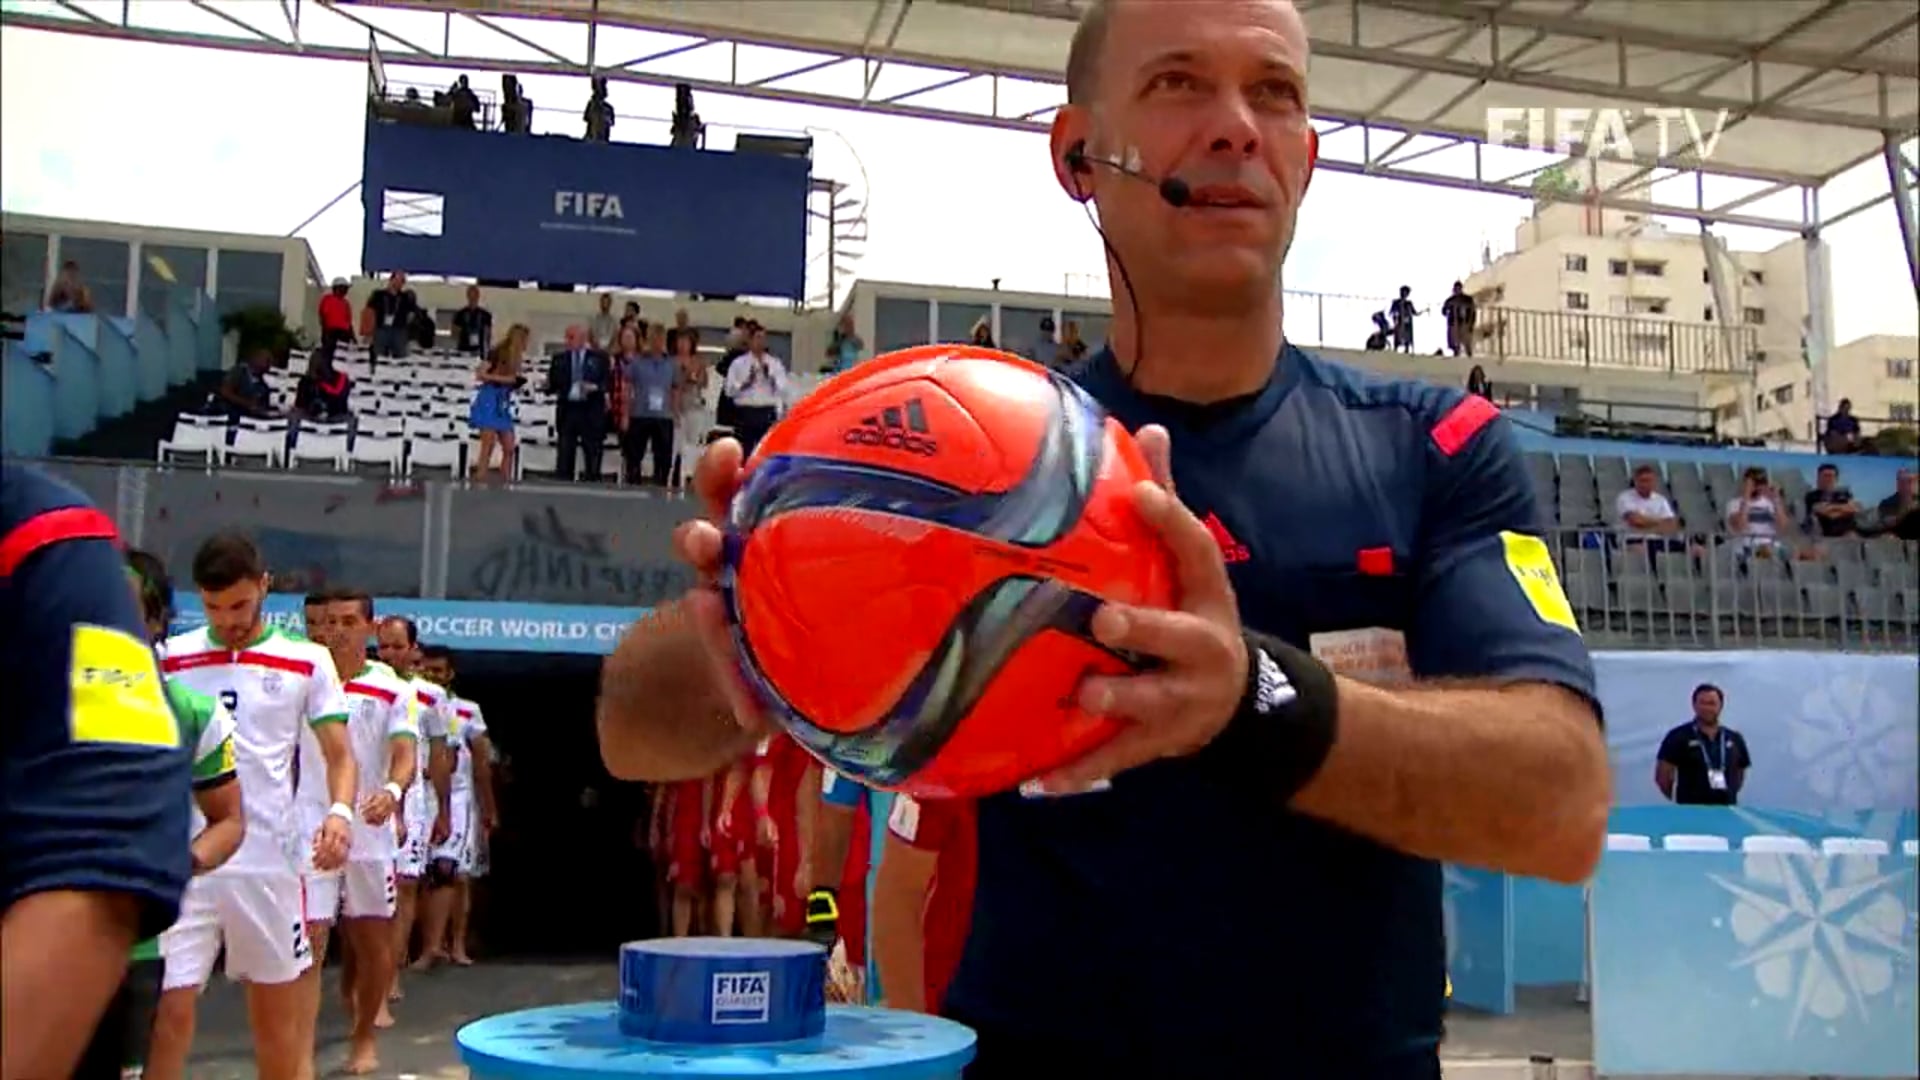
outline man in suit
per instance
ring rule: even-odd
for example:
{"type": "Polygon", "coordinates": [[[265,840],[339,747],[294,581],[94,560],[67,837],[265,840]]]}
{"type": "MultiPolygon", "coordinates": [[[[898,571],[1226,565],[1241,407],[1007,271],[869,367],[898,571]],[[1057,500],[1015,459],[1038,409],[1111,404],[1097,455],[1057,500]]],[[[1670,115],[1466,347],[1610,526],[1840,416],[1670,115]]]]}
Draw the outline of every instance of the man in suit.
{"type": "Polygon", "coordinates": [[[589,346],[585,327],[574,324],[566,329],[566,347],[550,357],[546,389],[555,396],[558,434],[557,477],[566,481],[575,479],[576,453],[583,459],[583,478],[590,483],[600,481],[607,419],[607,390],[610,379],[610,364],[606,354],[589,346]]]}

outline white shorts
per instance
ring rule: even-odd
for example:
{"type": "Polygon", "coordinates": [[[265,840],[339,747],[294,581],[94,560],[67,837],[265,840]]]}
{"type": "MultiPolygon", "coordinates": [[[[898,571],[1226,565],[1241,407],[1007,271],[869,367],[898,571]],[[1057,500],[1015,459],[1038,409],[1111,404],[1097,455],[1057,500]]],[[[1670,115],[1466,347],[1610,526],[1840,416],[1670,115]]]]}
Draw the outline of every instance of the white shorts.
{"type": "Polygon", "coordinates": [[[397,844],[394,865],[395,874],[405,878],[418,878],[423,875],[427,859],[427,827],[408,821],[406,841],[397,844]]]}
{"type": "Polygon", "coordinates": [[[163,988],[204,987],[222,948],[226,950],[225,972],[231,980],[273,985],[295,981],[312,963],[312,949],[306,930],[304,891],[300,877],[291,871],[285,874],[218,874],[194,879],[186,889],[178,921],[159,937],[165,968],[163,988]]]}
{"type": "Polygon", "coordinates": [[[448,860],[453,862],[460,873],[464,874],[471,869],[472,854],[471,845],[471,830],[473,819],[470,794],[466,792],[454,792],[450,798],[449,833],[445,842],[433,846],[431,858],[435,860],[448,860]]]}
{"type": "Polygon", "coordinates": [[[344,869],[341,880],[343,897],[342,916],[349,919],[366,918],[390,919],[394,916],[397,903],[397,886],[393,863],[388,860],[349,861],[344,869]]]}
{"type": "Polygon", "coordinates": [[[490,867],[490,839],[481,825],[479,808],[476,800],[473,800],[469,822],[469,850],[470,854],[468,876],[474,878],[485,877],[490,867]]]}
{"type": "Polygon", "coordinates": [[[306,917],[310,924],[331,924],[335,922],[340,910],[341,896],[341,875],[338,871],[330,873],[302,873],[302,880],[306,893],[306,917]]]}

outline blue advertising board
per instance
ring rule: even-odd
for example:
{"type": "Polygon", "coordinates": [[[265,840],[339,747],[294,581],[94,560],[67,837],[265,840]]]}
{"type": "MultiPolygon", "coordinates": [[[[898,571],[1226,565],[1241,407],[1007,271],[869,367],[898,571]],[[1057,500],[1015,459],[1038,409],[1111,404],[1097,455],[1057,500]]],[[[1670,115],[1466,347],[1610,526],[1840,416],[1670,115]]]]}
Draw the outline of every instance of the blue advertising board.
{"type": "MultiPolygon", "coordinates": [[[[625,630],[648,609],[577,605],[478,602],[376,597],[376,617],[402,616],[414,619],[421,641],[458,650],[605,655],[611,652],[625,630]]],[[[270,625],[303,632],[302,595],[273,593],[266,600],[264,618],[270,625]]],[[[205,615],[198,598],[183,592],[178,597],[173,632],[178,633],[205,625],[205,615]]]]}
{"type": "Polygon", "coordinates": [[[367,272],[403,271],[482,278],[666,289],[705,294],[802,298],[804,294],[810,161],[800,158],[586,141],[554,135],[515,135],[380,121],[369,117],[365,140],[363,264],[367,272]]]}

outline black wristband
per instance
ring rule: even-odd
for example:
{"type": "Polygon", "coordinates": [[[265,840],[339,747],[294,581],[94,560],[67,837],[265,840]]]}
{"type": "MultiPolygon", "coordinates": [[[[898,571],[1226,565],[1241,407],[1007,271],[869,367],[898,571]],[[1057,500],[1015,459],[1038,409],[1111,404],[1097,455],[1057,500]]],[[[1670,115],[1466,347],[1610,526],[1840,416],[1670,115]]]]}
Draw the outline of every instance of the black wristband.
{"type": "Polygon", "coordinates": [[[1318,774],[1332,747],[1338,731],[1337,689],[1332,671],[1308,653],[1267,635],[1244,631],[1248,657],[1248,679],[1239,705],[1230,722],[1209,748],[1218,765],[1230,775],[1236,788],[1269,792],[1285,803],[1318,774]]]}

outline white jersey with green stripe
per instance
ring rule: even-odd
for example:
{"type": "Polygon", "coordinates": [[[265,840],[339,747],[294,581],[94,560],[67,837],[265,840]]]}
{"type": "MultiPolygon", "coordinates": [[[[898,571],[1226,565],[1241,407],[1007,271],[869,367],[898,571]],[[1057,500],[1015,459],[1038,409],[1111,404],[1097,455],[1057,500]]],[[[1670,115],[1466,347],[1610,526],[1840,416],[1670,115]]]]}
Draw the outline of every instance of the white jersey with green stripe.
{"type": "Polygon", "coordinates": [[[472,739],[487,734],[488,729],[482,712],[477,704],[467,699],[450,696],[449,701],[453,719],[449,738],[456,755],[454,768],[450,778],[450,795],[470,794],[474,786],[473,752],[472,739]]]}
{"type": "Polygon", "coordinates": [[[215,874],[273,874],[295,870],[310,850],[312,838],[302,830],[295,802],[295,760],[303,735],[311,725],[347,722],[348,708],[329,653],[323,646],[271,627],[241,648],[219,643],[205,627],[169,638],[160,648],[163,671],[172,679],[219,702],[232,714],[235,724],[234,745],[246,821],[246,836],[237,854],[215,874]]]}
{"type": "MultiPolygon", "coordinates": [[[[388,781],[393,741],[404,739],[418,744],[420,733],[414,687],[385,664],[371,660],[361,671],[344,679],[343,690],[350,706],[349,733],[358,771],[358,793],[361,801],[382,790],[388,781]]],[[[396,840],[391,825],[373,826],[356,819],[350,857],[354,862],[392,860],[396,840]]]]}
{"type": "MultiPolygon", "coordinates": [[[[219,785],[234,778],[237,766],[232,737],[235,725],[232,714],[217,701],[170,679],[164,682],[168,700],[179,726],[183,743],[192,749],[191,775],[194,792],[219,785]]],[[[158,938],[137,942],[132,955],[133,960],[159,959],[158,938]]],[[[204,817],[190,796],[191,836],[197,836],[207,826],[204,817]]]]}

